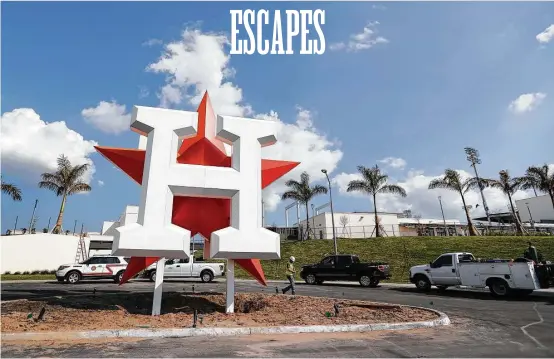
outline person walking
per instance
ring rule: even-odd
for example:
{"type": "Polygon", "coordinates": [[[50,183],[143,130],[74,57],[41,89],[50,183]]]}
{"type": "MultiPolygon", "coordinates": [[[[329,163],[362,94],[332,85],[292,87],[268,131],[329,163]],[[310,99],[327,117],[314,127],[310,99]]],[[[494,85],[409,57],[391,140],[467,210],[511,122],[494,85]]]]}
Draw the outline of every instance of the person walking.
{"type": "Polygon", "coordinates": [[[294,262],[295,262],[295,258],[296,257],[292,256],[289,259],[289,263],[287,263],[286,276],[290,284],[286,287],[282,289],[282,293],[284,294],[290,290],[292,291],[292,295],[295,295],[295,281],[294,277],[295,273],[294,262]]]}

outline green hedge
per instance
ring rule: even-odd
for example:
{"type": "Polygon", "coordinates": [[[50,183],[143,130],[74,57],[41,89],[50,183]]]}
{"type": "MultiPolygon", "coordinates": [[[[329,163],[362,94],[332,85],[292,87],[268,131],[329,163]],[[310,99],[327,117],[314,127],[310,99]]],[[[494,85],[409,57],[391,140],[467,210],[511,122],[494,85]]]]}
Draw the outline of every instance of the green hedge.
{"type": "MultiPolygon", "coordinates": [[[[411,266],[428,263],[441,254],[447,252],[465,251],[473,253],[477,258],[502,258],[506,259],[520,257],[528,246],[527,243],[530,239],[547,260],[554,261],[554,236],[538,237],[523,237],[519,236],[507,237],[393,237],[362,239],[338,239],[338,246],[339,253],[358,255],[362,261],[387,261],[391,266],[392,282],[406,282],[408,278],[408,271],[411,266]]],[[[318,262],[324,256],[333,253],[333,241],[327,240],[311,240],[302,242],[282,242],[281,247],[281,260],[274,260],[262,261],[263,268],[267,279],[285,279],[285,267],[288,259],[292,254],[296,259],[297,273],[302,265],[318,262]]],[[[244,278],[249,276],[241,269],[237,267],[237,276],[244,278]]]]}

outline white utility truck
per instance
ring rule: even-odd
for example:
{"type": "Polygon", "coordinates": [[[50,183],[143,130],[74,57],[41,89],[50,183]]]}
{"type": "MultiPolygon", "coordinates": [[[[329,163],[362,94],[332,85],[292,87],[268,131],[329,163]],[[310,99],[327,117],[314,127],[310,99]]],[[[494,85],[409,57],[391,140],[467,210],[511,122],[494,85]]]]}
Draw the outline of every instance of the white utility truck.
{"type": "MultiPolygon", "coordinates": [[[[165,261],[164,275],[164,279],[175,278],[173,279],[184,278],[200,278],[203,283],[211,282],[216,277],[224,276],[225,272],[224,270],[225,266],[224,263],[212,262],[205,262],[195,258],[191,255],[190,259],[170,259],[165,261]]],[[[146,268],[144,275],[152,281],[156,280],[156,269],[157,263],[155,263],[146,268]]]]}
{"type": "Polygon", "coordinates": [[[415,266],[410,268],[410,282],[414,283],[419,290],[428,291],[433,285],[442,290],[452,286],[461,286],[477,288],[483,288],[488,287],[492,295],[496,297],[504,297],[514,293],[529,294],[541,287],[532,261],[519,261],[499,260],[477,261],[470,252],[444,253],[434,261],[428,264],[415,266]]]}

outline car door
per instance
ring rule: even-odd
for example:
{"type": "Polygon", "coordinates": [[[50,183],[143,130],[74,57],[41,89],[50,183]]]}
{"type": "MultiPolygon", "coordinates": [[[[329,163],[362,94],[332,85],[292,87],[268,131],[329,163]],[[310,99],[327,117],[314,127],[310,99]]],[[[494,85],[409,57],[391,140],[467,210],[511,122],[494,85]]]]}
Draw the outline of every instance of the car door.
{"type": "Polygon", "coordinates": [[[455,285],[459,284],[459,281],[453,261],[453,255],[449,254],[445,254],[436,259],[433,263],[430,272],[434,285],[455,285]]]}
{"type": "Polygon", "coordinates": [[[165,262],[164,271],[164,278],[166,277],[171,278],[180,277],[181,272],[180,267],[180,263],[179,265],[178,260],[170,259],[165,262]]]}
{"type": "Polygon", "coordinates": [[[335,269],[336,257],[334,256],[328,256],[323,259],[318,266],[316,276],[317,277],[324,280],[334,280],[335,278],[335,269]]]}
{"type": "Polygon", "coordinates": [[[191,265],[190,260],[189,258],[185,259],[180,259],[179,258],[178,263],[180,270],[180,276],[183,277],[190,277],[191,275],[192,269],[191,265]]]}
{"type": "Polygon", "coordinates": [[[340,255],[338,257],[337,255],[337,260],[334,271],[334,277],[338,280],[350,280],[352,276],[351,266],[352,266],[352,256],[340,255]]]}
{"type": "Polygon", "coordinates": [[[105,264],[103,261],[103,257],[93,257],[89,259],[87,263],[83,269],[83,276],[104,276],[105,264]]]}

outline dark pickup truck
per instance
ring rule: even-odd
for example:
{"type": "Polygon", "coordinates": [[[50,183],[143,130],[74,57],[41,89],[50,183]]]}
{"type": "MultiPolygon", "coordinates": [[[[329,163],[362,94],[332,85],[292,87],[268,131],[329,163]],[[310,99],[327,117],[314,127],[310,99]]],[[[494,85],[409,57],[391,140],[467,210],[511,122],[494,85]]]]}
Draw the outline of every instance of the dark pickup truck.
{"type": "Polygon", "coordinates": [[[317,264],[307,265],[303,266],[300,273],[300,277],[308,284],[320,284],[326,281],[358,281],[362,287],[377,287],[381,280],[385,280],[390,278],[389,264],[385,263],[361,263],[357,255],[342,255],[331,255],[324,258],[317,264]]]}

